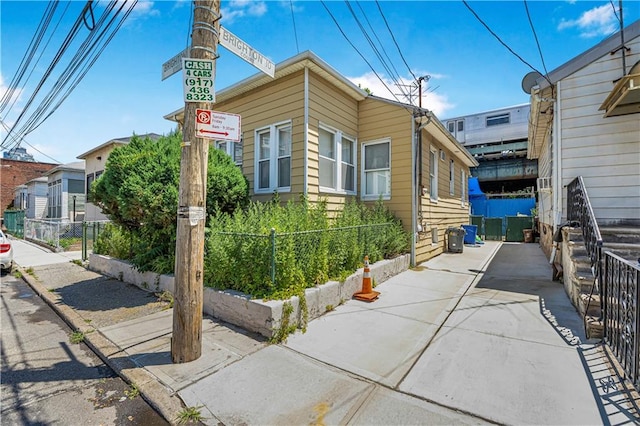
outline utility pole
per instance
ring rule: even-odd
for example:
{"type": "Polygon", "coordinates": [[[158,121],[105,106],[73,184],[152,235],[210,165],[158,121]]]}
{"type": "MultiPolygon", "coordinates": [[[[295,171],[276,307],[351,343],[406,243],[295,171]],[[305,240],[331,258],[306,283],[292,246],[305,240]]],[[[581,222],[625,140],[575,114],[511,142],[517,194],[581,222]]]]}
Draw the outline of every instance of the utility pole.
{"type": "MultiPolygon", "coordinates": [[[[196,109],[212,109],[211,102],[185,102],[182,149],[181,154],[176,247],[175,283],[173,317],[173,332],[171,342],[171,355],[173,363],[186,363],[197,359],[201,356],[202,346],[203,291],[204,261],[204,232],[206,212],[206,191],[209,142],[205,139],[196,137],[196,109]]],[[[217,56],[220,10],[220,0],[196,0],[194,4],[194,16],[191,40],[191,58],[215,60],[217,56]]],[[[215,77],[215,61],[211,76],[215,77]]]]}

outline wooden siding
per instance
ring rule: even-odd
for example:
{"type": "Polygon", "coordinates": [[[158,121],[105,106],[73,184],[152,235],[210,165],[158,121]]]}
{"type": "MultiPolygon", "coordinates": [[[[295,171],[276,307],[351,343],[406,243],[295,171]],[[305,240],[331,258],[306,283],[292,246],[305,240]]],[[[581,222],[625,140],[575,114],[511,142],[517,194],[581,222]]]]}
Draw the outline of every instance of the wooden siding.
{"type": "Polygon", "coordinates": [[[215,105],[217,111],[240,114],[242,127],[243,145],[242,169],[249,182],[252,198],[257,201],[267,201],[273,198],[273,194],[255,194],[254,175],[254,166],[255,152],[254,148],[255,130],[280,122],[290,121],[292,125],[291,176],[291,191],[280,193],[280,198],[284,202],[290,199],[297,200],[304,191],[303,185],[304,179],[304,70],[274,81],[254,91],[215,105]]]}
{"type": "MultiPolygon", "coordinates": [[[[640,121],[638,114],[604,118],[603,112],[598,109],[613,87],[613,81],[622,76],[620,55],[612,55],[608,54],[561,81],[560,86],[561,147],[562,185],[566,185],[579,175],[583,176],[596,217],[601,224],[614,223],[619,220],[629,219],[638,220],[640,212],[640,121]]],[[[633,64],[640,59],[640,37],[626,43],[632,52],[627,57],[627,64],[633,64]]],[[[563,206],[566,206],[566,191],[563,197],[563,206]]]]}
{"type": "Polygon", "coordinates": [[[358,174],[358,190],[361,190],[361,177],[362,169],[361,148],[362,144],[388,138],[391,146],[391,198],[384,202],[389,208],[402,222],[404,228],[409,232],[412,228],[412,208],[411,198],[412,176],[412,158],[411,154],[412,138],[412,115],[411,111],[398,105],[370,98],[360,102],[359,125],[358,174]]]}

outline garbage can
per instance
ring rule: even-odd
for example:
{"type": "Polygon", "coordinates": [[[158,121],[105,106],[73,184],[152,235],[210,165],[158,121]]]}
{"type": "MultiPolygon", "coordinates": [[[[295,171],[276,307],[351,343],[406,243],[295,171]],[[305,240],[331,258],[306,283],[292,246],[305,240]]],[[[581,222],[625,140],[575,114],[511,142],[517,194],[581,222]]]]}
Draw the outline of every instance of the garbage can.
{"type": "Polygon", "coordinates": [[[525,229],[523,230],[524,242],[526,243],[530,243],[534,242],[533,234],[533,230],[531,229],[525,229]]]}
{"type": "Polygon", "coordinates": [[[475,245],[477,232],[477,225],[461,225],[464,230],[465,234],[464,235],[464,244],[466,244],[475,245]]]}
{"type": "Polygon", "coordinates": [[[465,233],[464,229],[451,227],[447,229],[446,235],[447,235],[448,252],[457,253],[462,253],[463,249],[463,240],[465,233]]]}

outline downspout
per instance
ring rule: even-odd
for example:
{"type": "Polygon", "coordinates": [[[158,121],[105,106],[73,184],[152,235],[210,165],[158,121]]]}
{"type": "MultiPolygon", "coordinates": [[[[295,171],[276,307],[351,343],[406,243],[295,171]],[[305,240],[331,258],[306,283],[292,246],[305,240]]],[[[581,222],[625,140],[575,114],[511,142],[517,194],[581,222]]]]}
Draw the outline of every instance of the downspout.
{"type": "Polygon", "coordinates": [[[561,117],[562,113],[561,108],[561,81],[556,82],[556,93],[554,99],[554,131],[552,135],[553,139],[554,154],[554,183],[553,187],[555,192],[554,209],[554,234],[562,223],[563,209],[563,197],[564,189],[562,185],[562,121],[561,117]]]}
{"type": "Polygon", "coordinates": [[[416,135],[415,114],[411,114],[411,135],[412,147],[411,151],[412,159],[412,188],[411,192],[412,202],[411,238],[412,243],[411,244],[410,263],[412,267],[416,265],[416,255],[417,233],[417,175],[416,171],[417,167],[416,157],[416,135]]]}
{"type": "Polygon", "coordinates": [[[308,143],[309,121],[309,98],[308,69],[309,68],[305,67],[304,82],[304,137],[303,144],[304,158],[303,165],[304,169],[303,174],[303,193],[306,198],[308,191],[308,143]]]}

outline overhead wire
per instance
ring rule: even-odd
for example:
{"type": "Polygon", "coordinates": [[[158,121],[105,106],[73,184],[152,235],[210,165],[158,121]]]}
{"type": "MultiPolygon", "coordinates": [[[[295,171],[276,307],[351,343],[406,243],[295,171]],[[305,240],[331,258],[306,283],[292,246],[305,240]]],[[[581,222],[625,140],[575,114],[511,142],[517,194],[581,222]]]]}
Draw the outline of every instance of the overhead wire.
{"type": "Polygon", "coordinates": [[[501,44],[511,53],[516,57],[524,64],[534,71],[540,73],[548,81],[551,86],[552,84],[547,75],[543,74],[524,59],[518,54],[499,37],[479,16],[471,7],[466,0],[461,1],[474,16],[497,41],[501,44]]]}
{"type": "Polygon", "coordinates": [[[531,29],[532,30],[537,47],[543,67],[543,68],[545,72],[545,76],[548,76],[548,71],[546,66],[541,48],[530,13],[527,2],[527,0],[523,0],[527,16],[531,29]]]}
{"type": "Polygon", "coordinates": [[[293,0],[290,0],[291,15],[292,17],[293,27],[296,45],[296,49],[298,54],[300,53],[298,41],[298,37],[297,32],[295,19],[294,12],[293,4],[293,0]]]}
{"type": "Polygon", "coordinates": [[[4,109],[13,97],[15,92],[38,48],[44,36],[58,5],[57,1],[48,3],[47,7],[35,32],[21,60],[17,70],[7,87],[7,89],[0,100],[0,112],[4,109]]]}
{"type": "MultiPolygon", "coordinates": [[[[135,6],[135,3],[129,7],[125,14],[120,20],[116,28],[109,35],[107,39],[89,62],[85,65],[80,74],[76,77],[57,103],[40,122],[30,127],[28,131],[24,132],[27,134],[31,132],[41,125],[44,121],[56,111],[82,80],[95,63],[120,28],[126,20],[126,19],[130,14],[135,6]]],[[[117,14],[112,20],[116,18],[117,14]]]]}
{"type": "Polygon", "coordinates": [[[92,28],[87,37],[82,43],[53,86],[24,124],[16,131],[18,124],[22,119],[46,80],[52,75],[52,71],[68,48],[73,39],[77,36],[81,23],[86,21],[86,14],[92,2],[87,3],[62,45],[31,97],[2,142],[2,147],[9,146],[7,139],[11,136],[15,145],[19,145],[25,135],[36,129],[54,113],[83,79],[126,20],[137,4],[137,0],[129,1],[110,1],[104,12],[96,22],[93,16],[92,28]],[[123,13],[125,5],[130,7],[123,13]],[[117,5],[121,6],[112,14],[117,5]]]}
{"type": "MultiPolygon", "coordinates": [[[[25,115],[40,90],[47,80],[51,75],[54,68],[57,65],[68,48],[77,35],[82,21],[82,12],[73,24],[72,28],[67,35],[57,53],[45,72],[39,83],[17,118],[12,127],[12,131],[17,126],[25,115]]],[[[1,145],[4,146],[6,140],[6,136],[1,145]]],[[[83,12],[84,14],[84,7],[83,12]]]]}
{"type": "MultiPolygon", "coordinates": [[[[355,13],[349,1],[344,1],[365,38],[374,52],[374,53],[383,67],[386,71],[390,78],[399,89],[404,97],[408,97],[410,95],[404,91],[404,87],[400,82],[400,77],[396,70],[395,75],[394,73],[395,68],[392,69],[380,52],[380,51],[376,45],[373,41],[355,13]]],[[[382,46],[380,47],[383,49],[385,48],[382,46]]]]}
{"type": "Polygon", "coordinates": [[[49,114],[36,125],[62,90],[77,73],[80,68],[88,59],[102,38],[126,3],[120,1],[121,7],[111,19],[105,28],[103,28],[104,24],[107,19],[109,14],[115,7],[116,2],[112,2],[108,7],[94,27],[94,29],[83,42],[66,68],[30,118],[20,131],[21,134],[28,134],[50,115],[49,114]]]}
{"type": "Polygon", "coordinates": [[[342,28],[333,14],[327,6],[324,0],[320,0],[320,2],[323,6],[345,39],[349,44],[363,60],[367,64],[374,74],[387,90],[389,90],[392,95],[396,100],[397,102],[402,103],[395,95],[387,85],[386,83],[375,70],[371,64],[362,53],[353,43],[348,37],[342,28]]]}
{"type": "Polygon", "coordinates": [[[379,0],[376,0],[376,4],[381,15],[390,34],[399,54],[410,73],[417,82],[418,78],[413,72],[407,62],[400,48],[394,35],[384,14],[378,1],[379,0]]]}

